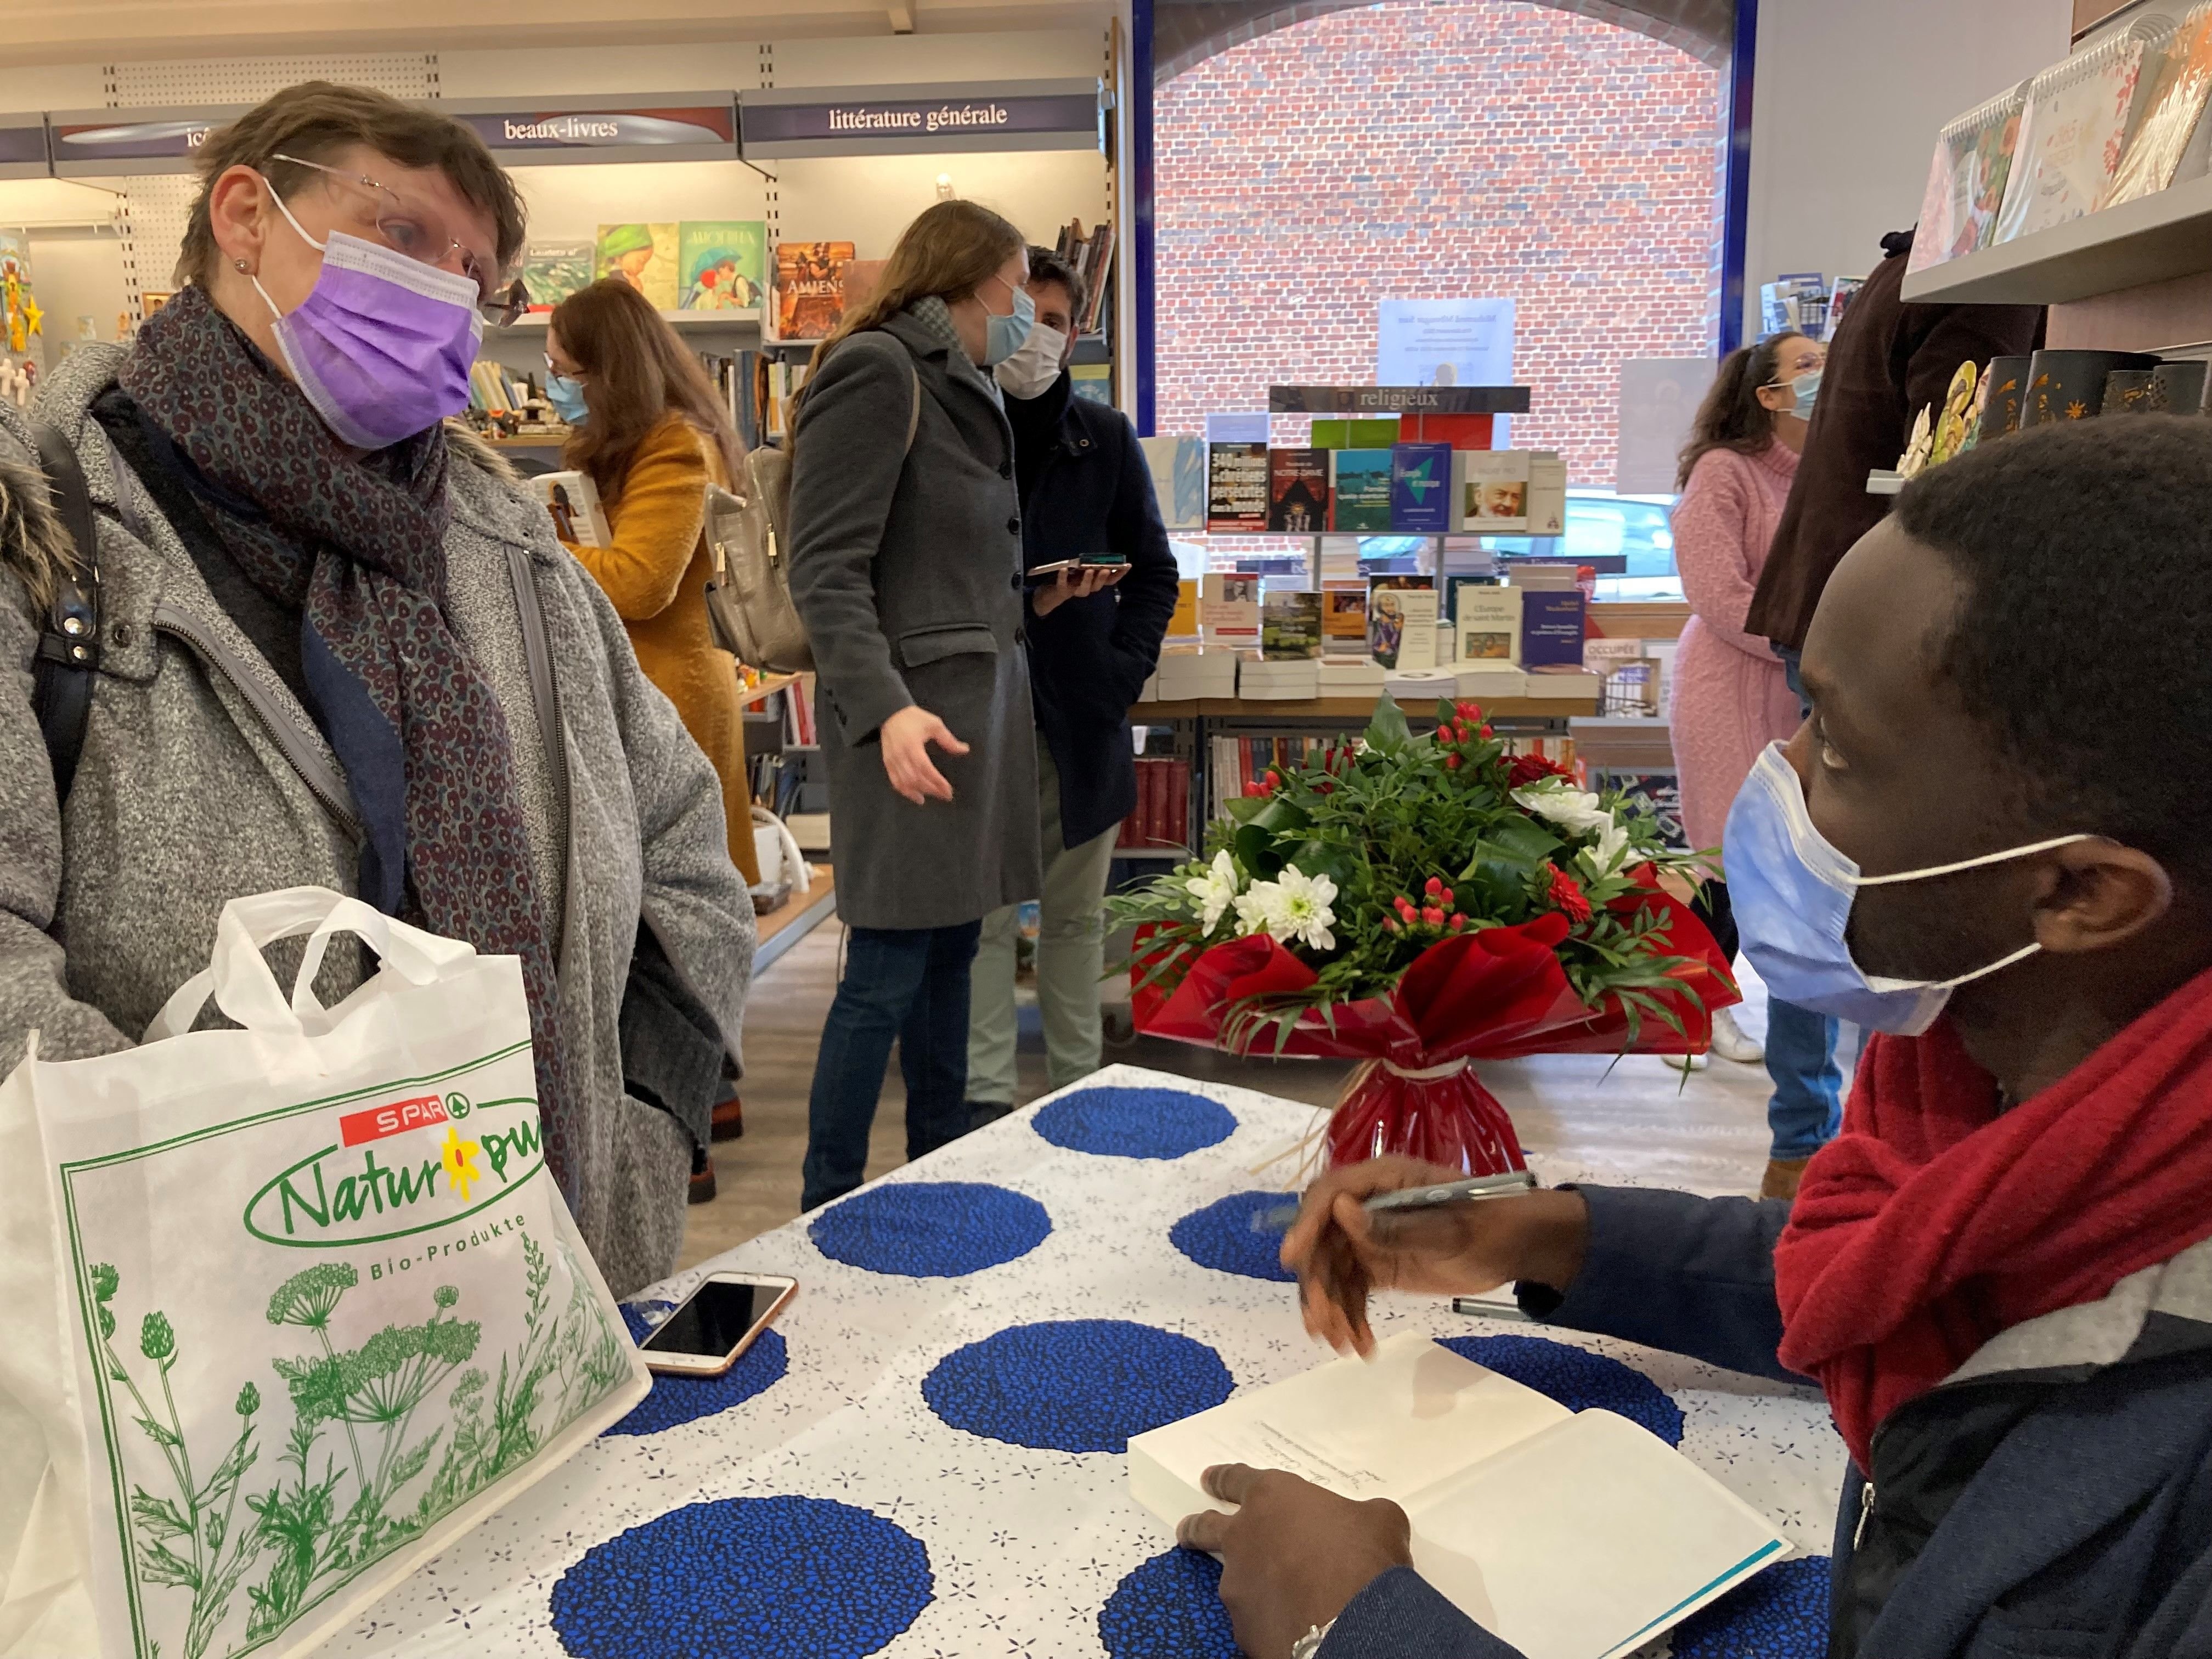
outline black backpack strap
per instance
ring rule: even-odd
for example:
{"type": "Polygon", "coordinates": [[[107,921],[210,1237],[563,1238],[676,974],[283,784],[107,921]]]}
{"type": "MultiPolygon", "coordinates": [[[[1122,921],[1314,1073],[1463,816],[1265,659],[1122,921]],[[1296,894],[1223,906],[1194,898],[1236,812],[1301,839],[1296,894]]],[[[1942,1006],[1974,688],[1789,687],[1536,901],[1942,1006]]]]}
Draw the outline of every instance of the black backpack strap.
{"type": "Polygon", "coordinates": [[[77,552],[76,568],[58,572],[57,588],[40,640],[34,667],[33,705],[49,755],[58,799],[66,800],[83,746],[101,640],[95,518],[87,483],[74,451],[62,434],[47,422],[37,422],[32,430],[55,508],[77,552]]]}

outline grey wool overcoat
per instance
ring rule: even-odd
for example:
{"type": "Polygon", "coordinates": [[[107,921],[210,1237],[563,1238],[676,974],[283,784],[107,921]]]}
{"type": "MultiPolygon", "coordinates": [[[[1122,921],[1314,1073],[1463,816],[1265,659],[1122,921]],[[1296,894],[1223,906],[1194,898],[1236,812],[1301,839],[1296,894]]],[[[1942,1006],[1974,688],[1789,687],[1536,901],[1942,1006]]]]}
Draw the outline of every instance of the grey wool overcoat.
{"type": "Polygon", "coordinates": [[[801,401],[793,451],[790,583],[818,666],[817,715],[828,781],[838,908],[848,925],[892,930],[956,926],[1040,894],[1042,880],[1034,727],[1024,645],[1023,542],[1011,428],[978,370],[912,313],[844,340],[814,374],[801,401]],[[915,806],[892,791],[877,739],[884,720],[915,703],[937,714],[970,750],[963,757],[931,750],[955,798],[915,806]]]}

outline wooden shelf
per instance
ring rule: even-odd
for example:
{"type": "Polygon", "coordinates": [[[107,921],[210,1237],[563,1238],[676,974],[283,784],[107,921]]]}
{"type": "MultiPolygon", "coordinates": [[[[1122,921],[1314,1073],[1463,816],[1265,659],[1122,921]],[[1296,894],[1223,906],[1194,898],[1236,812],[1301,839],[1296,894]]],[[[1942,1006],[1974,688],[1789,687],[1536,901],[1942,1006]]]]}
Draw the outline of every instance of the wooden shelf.
{"type": "Polygon", "coordinates": [[[2212,174],[1907,276],[1901,295],[1907,302],[2056,305],[2212,270],[2212,174]]]}
{"type": "Polygon", "coordinates": [[[569,434],[564,432],[559,434],[532,434],[512,437],[487,437],[483,441],[494,450],[557,450],[564,446],[569,434]]]}
{"type": "MultiPolygon", "coordinates": [[[[758,307],[716,311],[702,310],[662,310],[659,314],[665,322],[678,329],[726,327],[738,327],[757,330],[761,326],[763,313],[758,307]]],[[[549,325],[551,312],[526,313],[504,327],[512,331],[543,331],[549,325]]],[[[494,334],[502,331],[495,328],[494,334]]]]}
{"type": "Polygon", "coordinates": [[[741,702],[747,707],[756,704],[773,695],[797,684],[801,677],[796,674],[768,674],[759,685],[741,691],[741,702]]]}
{"type": "Polygon", "coordinates": [[[835,909],[834,872],[829,865],[809,864],[813,875],[812,885],[803,894],[794,892],[782,907],[757,917],[757,935],[752,971],[757,974],[769,966],[831,914],[835,909]]]}

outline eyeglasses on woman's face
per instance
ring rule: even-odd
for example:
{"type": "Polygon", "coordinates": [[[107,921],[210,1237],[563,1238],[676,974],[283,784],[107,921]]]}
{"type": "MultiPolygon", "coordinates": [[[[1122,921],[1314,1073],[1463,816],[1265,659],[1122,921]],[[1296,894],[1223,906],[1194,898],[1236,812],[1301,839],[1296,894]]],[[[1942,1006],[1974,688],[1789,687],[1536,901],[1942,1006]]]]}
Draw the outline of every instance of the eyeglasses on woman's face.
{"type": "Polygon", "coordinates": [[[469,240],[472,228],[418,197],[404,193],[368,175],[283,154],[274,154],[270,159],[321,173],[349,232],[434,268],[455,271],[468,277],[478,288],[478,307],[487,321],[502,326],[511,324],[528,305],[528,293],[520,276],[504,284],[497,258],[469,240]]]}

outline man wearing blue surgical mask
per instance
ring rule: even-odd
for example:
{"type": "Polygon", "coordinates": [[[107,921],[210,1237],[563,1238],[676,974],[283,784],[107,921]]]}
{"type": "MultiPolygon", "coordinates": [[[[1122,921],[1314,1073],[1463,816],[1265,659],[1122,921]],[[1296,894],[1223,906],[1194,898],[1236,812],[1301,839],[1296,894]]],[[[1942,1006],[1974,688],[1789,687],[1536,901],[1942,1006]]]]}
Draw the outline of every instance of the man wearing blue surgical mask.
{"type": "MultiPolygon", "coordinates": [[[[2194,783],[2212,774],[2212,680],[2199,626],[2212,612],[2212,424],[2160,417],[2041,428],[1993,442],[1923,477],[1836,568],[1805,641],[1810,719],[1747,786],[1729,827],[1729,878],[1757,890],[1739,915],[1748,953],[1795,997],[1875,1029],[1841,1136],[1812,1161],[1796,1206],[1644,1189],[1565,1188],[1480,1206],[1370,1217],[1361,1199],[1457,1174],[1394,1158],[1333,1172],[1313,1187],[1284,1246],[1312,1334],[1366,1352],[1370,1291],[1472,1294],[1511,1281],[1530,1316],[1778,1380],[1819,1382],[1850,1457],[1835,1534],[1828,1653],[1838,1659],[2068,1651],[2154,1659],[2204,1654],[2212,1601],[2212,866],[2194,783]]],[[[1411,1569],[1403,1513],[1242,1466],[1208,1471],[1207,1489],[1241,1510],[1191,1517],[1183,1541],[1223,1556],[1222,1592],[1248,1654],[1506,1659],[1511,1651],[1443,1601],[1411,1569]]]]}

